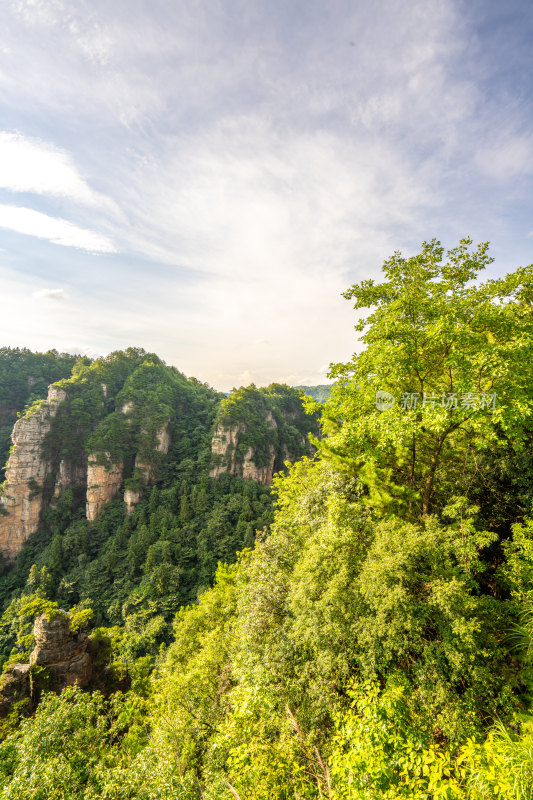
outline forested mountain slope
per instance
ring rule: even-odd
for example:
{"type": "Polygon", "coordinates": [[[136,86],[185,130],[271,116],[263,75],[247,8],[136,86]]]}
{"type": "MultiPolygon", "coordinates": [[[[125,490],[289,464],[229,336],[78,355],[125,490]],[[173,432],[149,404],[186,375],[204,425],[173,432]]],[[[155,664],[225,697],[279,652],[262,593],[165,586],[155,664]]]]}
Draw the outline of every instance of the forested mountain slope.
{"type": "Polygon", "coordinates": [[[169,641],[172,617],[181,605],[195,601],[199,591],[211,585],[218,561],[232,563],[240,549],[253,546],[256,532],[269,526],[272,514],[269,487],[274,469],[283,469],[283,462],[310,452],[309,431],[319,432],[315,420],[304,414],[298,392],[283,386],[242,389],[227,398],[141,350],[133,348],[90,363],[83,359],[73,364],[71,375],[51,385],[47,399],[31,402],[15,426],[14,443],[1,499],[0,542],[5,560],[0,595],[4,610],[11,601],[0,640],[2,659],[23,661],[29,651],[16,644],[20,597],[38,596],[66,608],[92,608],[92,626],[113,625],[120,664],[131,667],[139,657],[152,662],[162,643],[169,641]],[[238,416],[236,448],[215,448],[214,432],[221,436],[238,416]],[[269,475],[261,468],[266,454],[269,475]]]}
{"type": "MultiPolygon", "coordinates": [[[[92,633],[133,666],[132,690],[104,695],[70,688],[59,697],[45,692],[34,717],[17,724],[16,714],[5,726],[7,737],[0,747],[1,798],[40,797],[128,800],[231,800],[400,800],[529,800],[533,785],[533,671],[533,267],[520,268],[503,279],[480,281],[479,272],[491,262],[486,248],[465,240],[446,254],[435,240],[409,259],[396,252],[383,266],[384,282],[364,281],[345,293],[366,315],[357,325],[365,349],[329,372],[336,385],[323,410],[316,455],[303,457],[273,481],[277,501],[270,528],[231,564],[219,564],[214,585],[169,619],[166,603],[174,568],[163,554],[178,544],[171,526],[159,514],[170,498],[163,484],[117,525],[119,500],[109,503],[93,526],[81,518],[72,530],[85,531],[69,554],[73,562],[82,545],[102,553],[94,579],[102,595],[124,580],[139,582],[122,603],[120,623],[92,633]],[[145,562],[135,560],[141,532],[152,539],[145,562]],[[151,653],[145,665],[136,653],[151,653]]],[[[225,485],[238,507],[247,490],[258,493],[247,502],[261,504],[267,487],[235,476],[253,461],[254,443],[247,428],[254,387],[242,394],[243,408],[213,410],[214,461],[206,439],[204,483],[180,495],[179,514],[190,515],[194,494],[195,511],[225,485]],[[225,465],[218,482],[205,473],[225,465]]],[[[92,568],[92,554],[61,583],[52,569],[65,555],[57,544],[48,553],[47,569],[32,568],[24,595],[12,601],[3,623],[20,642],[31,642],[31,623],[39,605],[51,618],[57,613],[44,593],[76,591],[92,568]]],[[[264,440],[255,465],[262,471],[278,453],[275,435],[287,421],[284,390],[275,408],[261,400],[264,440]]],[[[198,565],[220,538],[201,539],[211,522],[198,533],[198,565]]],[[[95,593],[96,614],[105,619],[104,603],[95,593]]],[[[244,517],[227,524],[234,536],[244,517]]]]}
{"type": "Polygon", "coordinates": [[[316,385],[314,386],[298,386],[294,387],[318,402],[323,403],[327,401],[331,394],[333,387],[332,385],[316,385]]]}

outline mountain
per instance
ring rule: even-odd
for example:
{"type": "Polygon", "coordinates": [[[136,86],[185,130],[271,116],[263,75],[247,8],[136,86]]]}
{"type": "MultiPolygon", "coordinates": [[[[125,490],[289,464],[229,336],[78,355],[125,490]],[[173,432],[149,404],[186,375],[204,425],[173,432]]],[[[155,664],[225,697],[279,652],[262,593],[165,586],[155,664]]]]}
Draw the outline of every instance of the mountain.
{"type": "Polygon", "coordinates": [[[75,363],[70,378],[57,381],[17,421],[4,495],[7,566],[0,587],[4,610],[0,622],[0,646],[4,663],[0,687],[0,797],[147,800],[283,799],[378,800],[443,797],[471,800],[530,798],[532,785],[533,511],[533,266],[481,283],[475,276],[490,263],[486,243],[471,252],[469,239],[445,254],[434,239],[408,260],[397,253],[383,265],[385,283],[363,280],[343,295],[370,314],[357,320],[365,348],[330,370],[337,384],[318,423],[303,413],[301,392],[282,386],[243,388],[225,397],[165,366],[157,357],[134,349],[91,364],[75,363]],[[386,410],[375,399],[380,391],[398,400],[386,410]]]}
{"type": "MultiPolygon", "coordinates": [[[[256,531],[269,526],[272,514],[269,487],[275,472],[284,469],[284,463],[312,453],[308,433],[319,434],[316,419],[304,413],[299,391],[276,383],[264,389],[242,388],[227,397],[161,361],[156,355],[132,348],[92,362],[65,356],[46,356],[54,368],[70,372],[49,386],[46,399],[21,390],[8,398],[13,409],[29,400],[12,431],[13,444],[0,499],[0,547],[4,561],[0,600],[4,609],[18,597],[35,592],[67,608],[90,604],[96,625],[115,624],[121,629],[123,658],[155,657],[160,644],[169,639],[171,618],[181,605],[195,600],[198,592],[211,584],[218,561],[233,562],[239,549],[253,545],[256,531]]],[[[13,366],[13,352],[5,352],[15,384],[25,387],[31,354],[24,352],[19,376],[13,366]]],[[[0,638],[2,659],[10,655],[16,639],[10,631],[0,638]]]]}
{"type": "Polygon", "coordinates": [[[327,401],[331,394],[332,389],[332,385],[328,384],[329,385],[301,386],[295,386],[294,388],[309,396],[318,402],[323,403],[327,401]]]}

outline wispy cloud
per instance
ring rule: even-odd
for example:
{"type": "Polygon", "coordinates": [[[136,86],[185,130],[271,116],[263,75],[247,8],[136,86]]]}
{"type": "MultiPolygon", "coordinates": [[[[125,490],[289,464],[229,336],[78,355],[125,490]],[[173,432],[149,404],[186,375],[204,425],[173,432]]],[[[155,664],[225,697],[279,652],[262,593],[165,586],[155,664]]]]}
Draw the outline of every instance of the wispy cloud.
{"type": "Polygon", "coordinates": [[[90,188],[79,172],[71,156],[67,153],[41,140],[25,137],[19,134],[0,131],[0,187],[15,192],[25,192],[66,198],[77,203],[91,206],[116,209],[115,204],[90,188]]]}
{"type": "MultiPolygon", "coordinates": [[[[29,235],[2,255],[1,266],[39,279],[30,286],[68,286],[69,303],[34,302],[40,320],[58,335],[100,351],[137,342],[185,370],[224,388],[250,377],[258,383],[289,377],[296,382],[322,382],[325,363],[347,357],[354,350],[353,312],[339,294],[353,282],[378,275],[381,262],[396,249],[413,252],[423,239],[438,236],[451,245],[464,233],[493,241],[503,255],[502,272],[531,259],[532,92],[531,87],[533,20],[522,0],[508,0],[504,13],[496,0],[466,4],[455,0],[383,0],[373,5],[343,0],[328,4],[311,0],[300,6],[259,0],[135,3],[124,0],[7,0],[3,23],[7,32],[0,47],[0,109],[5,130],[0,136],[0,203],[0,225],[29,235]],[[29,236],[70,247],[52,255],[29,236]],[[32,193],[17,200],[8,193],[32,193]]],[[[9,319],[8,335],[18,327],[22,313],[9,319]]],[[[19,296],[22,310],[30,290],[26,286],[19,296]]]]}
{"type": "Polygon", "coordinates": [[[500,131],[497,140],[491,143],[486,147],[482,147],[476,155],[476,162],[482,171],[491,177],[504,181],[521,176],[533,174],[533,136],[529,134],[519,134],[511,130],[506,131],[500,131]]]}
{"type": "Polygon", "coordinates": [[[29,25],[41,25],[50,26],[55,24],[60,14],[64,12],[64,3],[60,0],[11,0],[10,4],[14,13],[21,17],[24,22],[29,25]]]}
{"type": "Polygon", "coordinates": [[[32,296],[37,299],[51,300],[56,301],[61,301],[65,300],[66,296],[65,290],[62,288],[55,289],[42,289],[34,292],[32,296]]]}
{"type": "Polygon", "coordinates": [[[29,208],[6,205],[1,204],[0,209],[0,227],[20,233],[38,237],[59,245],[76,248],[96,253],[116,253],[116,247],[110,239],[103,235],[81,228],[66,220],[60,218],[56,218],[29,208]]]}

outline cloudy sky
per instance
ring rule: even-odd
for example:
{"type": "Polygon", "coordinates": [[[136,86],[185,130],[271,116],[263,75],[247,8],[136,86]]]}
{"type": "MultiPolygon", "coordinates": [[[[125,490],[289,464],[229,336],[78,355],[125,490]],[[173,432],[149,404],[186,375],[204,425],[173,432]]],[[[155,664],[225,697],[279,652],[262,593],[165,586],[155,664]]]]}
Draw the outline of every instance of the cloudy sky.
{"type": "Polygon", "coordinates": [[[0,47],[0,344],[101,354],[131,345],[146,347],[186,373],[222,389],[251,382],[321,383],[329,362],[347,359],[356,347],[353,309],[339,294],[357,280],[378,275],[384,259],[397,249],[414,254],[423,240],[437,237],[450,248],[465,234],[492,242],[493,275],[533,261],[533,7],[530,1],[375,0],[3,0],[0,47]]]}

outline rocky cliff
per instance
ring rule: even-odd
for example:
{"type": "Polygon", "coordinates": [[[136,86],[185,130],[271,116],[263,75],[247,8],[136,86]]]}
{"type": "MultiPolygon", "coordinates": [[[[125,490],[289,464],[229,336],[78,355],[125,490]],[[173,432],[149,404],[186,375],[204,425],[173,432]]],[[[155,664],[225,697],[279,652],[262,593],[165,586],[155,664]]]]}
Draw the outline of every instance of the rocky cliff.
{"type": "Polygon", "coordinates": [[[71,618],[68,613],[60,609],[49,617],[45,614],[38,616],[34,625],[35,646],[30,655],[30,663],[15,663],[0,677],[0,717],[7,715],[15,702],[25,701],[28,705],[28,710],[34,709],[38,698],[38,685],[45,686],[47,690],[60,691],[68,686],[77,685],[81,687],[87,686],[92,676],[92,660],[88,650],[89,640],[85,630],[74,632],[70,629],[71,618]]]}
{"type": "Polygon", "coordinates": [[[42,446],[59,406],[66,399],[66,392],[52,384],[49,388],[47,400],[35,405],[22,417],[15,424],[12,435],[13,446],[10,456],[0,499],[0,549],[8,561],[12,561],[30,535],[37,529],[43,505],[43,489],[44,483],[51,469],[51,463],[42,455],[42,446]]]}
{"type": "Polygon", "coordinates": [[[123,482],[123,463],[112,463],[110,453],[104,453],[106,464],[100,463],[99,454],[90,454],[88,459],[87,474],[86,517],[89,521],[94,521],[107,503],[115,498],[119,492],[123,482]]]}
{"type": "Polygon", "coordinates": [[[210,471],[210,476],[214,478],[219,478],[221,474],[229,471],[232,475],[237,468],[236,459],[236,452],[240,435],[246,431],[244,423],[239,423],[232,425],[225,422],[219,422],[216,427],[213,434],[211,446],[212,456],[212,465],[210,471]]]}
{"type": "MultiPolygon", "coordinates": [[[[124,461],[103,450],[86,454],[83,441],[78,444],[74,456],[59,458],[65,444],[60,438],[55,443],[56,456],[44,455],[50,450],[42,447],[52,429],[59,407],[67,398],[67,392],[58,386],[50,385],[47,400],[35,404],[15,424],[12,435],[13,446],[0,496],[0,550],[7,562],[12,562],[30,535],[37,530],[45,502],[57,499],[63,491],[76,485],[86,492],[85,503],[86,519],[94,521],[108,502],[116,498],[124,485],[125,472],[124,461]],[[45,484],[49,487],[47,495],[44,491],[45,484]]],[[[133,464],[135,489],[127,488],[124,494],[127,512],[131,514],[141,498],[143,489],[153,483],[160,458],[168,452],[171,439],[167,419],[155,432],[153,444],[130,454],[130,476],[133,464]]],[[[134,404],[130,401],[123,404],[113,416],[121,418],[127,426],[131,427],[134,404]]],[[[151,440],[141,420],[139,441],[151,440]]],[[[107,387],[101,383],[102,395],[106,400],[107,387]]],[[[67,419],[71,413],[68,406],[62,416],[67,419]]],[[[98,401],[101,416],[102,401],[98,401]]]]}
{"type": "MultiPolygon", "coordinates": [[[[283,468],[284,462],[311,454],[308,433],[316,433],[316,421],[304,414],[300,393],[290,387],[274,384],[261,390],[253,386],[237,390],[226,398],[163,364],[155,355],[136,350],[115,353],[91,364],[78,363],[71,377],[49,387],[48,399],[34,403],[13,429],[13,447],[0,500],[0,551],[11,564],[30,535],[42,524],[58,531],[70,514],[78,518],[83,507],[88,521],[94,523],[108,503],[123,496],[126,513],[131,515],[150,485],[154,484],[168,453],[172,450],[165,469],[180,470],[179,458],[186,463],[203,451],[210,426],[214,428],[210,477],[218,478],[225,473],[269,487],[275,472],[283,468]]],[[[202,454],[202,470],[206,461],[202,454]]]]}
{"type": "MultiPolygon", "coordinates": [[[[210,470],[210,477],[219,478],[221,474],[228,473],[246,480],[253,480],[263,485],[270,486],[273,476],[276,457],[276,449],[273,442],[264,443],[265,456],[262,463],[257,464],[255,458],[256,450],[251,444],[243,449],[242,445],[246,440],[247,428],[246,424],[242,422],[232,425],[222,421],[217,424],[214,432],[212,442],[212,466],[210,470]]],[[[277,423],[269,411],[264,419],[270,429],[277,429],[277,423]]]]}
{"type": "Polygon", "coordinates": [[[85,485],[87,478],[87,466],[86,459],[83,459],[84,463],[80,464],[75,464],[65,458],[60,461],[55,481],[54,492],[54,497],[57,498],[61,492],[73,486],[85,485]]]}
{"type": "Polygon", "coordinates": [[[83,687],[89,683],[91,676],[91,658],[87,651],[88,637],[84,630],[77,632],[72,632],[70,628],[71,617],[65,612],[60,610],[50,618],[44,614],[37,617],[34,626],[35,647],[30,656],[30,666],[40,666],[46,668],[49,680],[48,687],[59,691],[67,686],[76,684],[83,687]]]}
{"type": "MultiPolygon", "coordinates": [[[[134,470],[135,480],[135,488],[131,487],[127,487],[124,492],[124,501],[126,505],[126,514],[131,515],[141,499],[144,487],[150,485],[154,480],[157,468],[157,464],[154,460],[149,461],[138,452],[135,458],[135,466],[134,470]]],[[[159,454],[166,455],[170,446],[171,438],[168,429],[168,422],[165,422],[159,429],[156,434],[155,454],[159,454]]]]}
{"type": "Polygon", "coordinates": [[[225,473],[247,480],[251,480],[270,487],[274,473],[282,469],[285,461],[292,461],[304,455],[310,455],[313,449],[308,437],[309,433],[318,434],[316,419],[305,414],[300,394],[289,387],[274,384],[266,389],[258,389],[254,386],[238,390],[222,402],[213,435],[211,447],[212,456],[210,477],[218,478],[225,473]]]}
{"type": "MultiPolygon", "coordinates": [[[[270,486],[272,482],[274,471],[274,466],[276,458],[276,452],[273,444],[268,444],[268,450],[267,463],[263,465],[256,465],[254,458],[254,449],[250,446],[244,455],[241,471],[243,473],[239,476],[246,480],[253,480],[265,486],[270,486]]],[[[237,471],[232,474],[238,474],[237,471]]]]}

